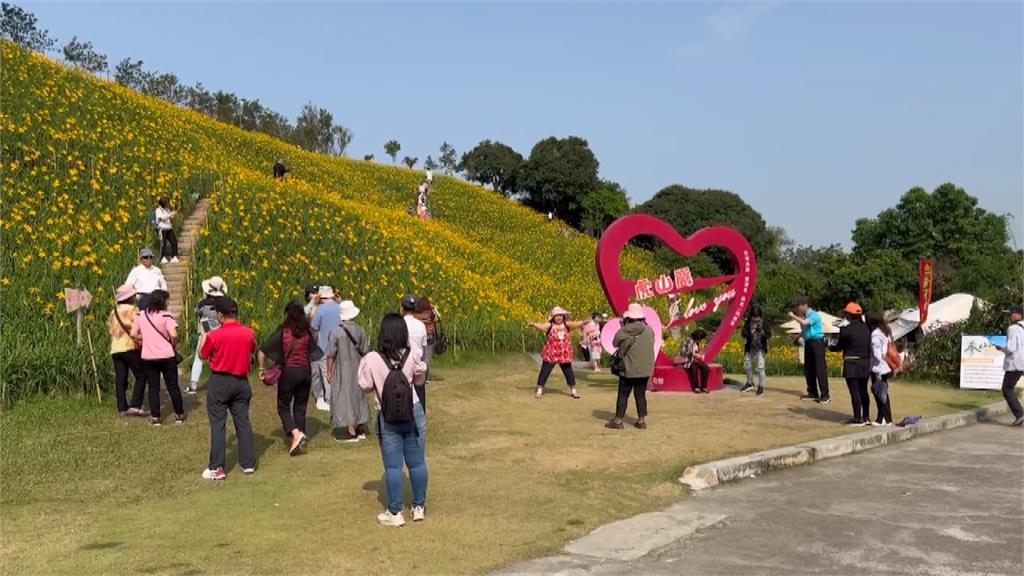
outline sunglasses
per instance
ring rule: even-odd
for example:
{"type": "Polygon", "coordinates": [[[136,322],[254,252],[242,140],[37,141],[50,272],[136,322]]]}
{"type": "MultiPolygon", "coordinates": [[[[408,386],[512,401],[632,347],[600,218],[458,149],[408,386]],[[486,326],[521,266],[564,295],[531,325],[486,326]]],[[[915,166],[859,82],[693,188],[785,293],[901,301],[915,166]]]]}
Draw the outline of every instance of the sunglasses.
{"type": "Polygon", "coordinates": [[[143,256],[139,258],[145,260],[150,260],[154,257],[150,256],[143,256]]]}

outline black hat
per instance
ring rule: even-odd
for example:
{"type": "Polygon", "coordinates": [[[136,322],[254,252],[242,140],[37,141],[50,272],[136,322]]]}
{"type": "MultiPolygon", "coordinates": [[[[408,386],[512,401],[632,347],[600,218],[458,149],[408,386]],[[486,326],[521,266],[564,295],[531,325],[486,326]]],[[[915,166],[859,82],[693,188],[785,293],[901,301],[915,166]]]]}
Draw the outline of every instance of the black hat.
{"type": "Polygon", "coordinates": [[[307,295],[312,293],[313,294],[317,293],[319,289],[319,286],[314,284],[310,284],[305,286],[305,292],[307,295]]]}
{"type": "Polygon", "coordinates": [[[227,297],[217,298],[214,304],[215,311],[226,316],[236,316],[238,312],[238,308],[237,303],[232,299],[227,297]]]}
{"type": "Polygon", "coordinates": [[[1013,314],[1024,315],[1024,307],[1020,306],[1011,306],[1008,310],[1008,314],[1013,314]]]}
{"type": "Polygon", "coordinates": [[[401,300],[401,306],[403,310],[414,311],[417,303],[417,299],[414,295],[410,294],[406,294],[401,300]]]}

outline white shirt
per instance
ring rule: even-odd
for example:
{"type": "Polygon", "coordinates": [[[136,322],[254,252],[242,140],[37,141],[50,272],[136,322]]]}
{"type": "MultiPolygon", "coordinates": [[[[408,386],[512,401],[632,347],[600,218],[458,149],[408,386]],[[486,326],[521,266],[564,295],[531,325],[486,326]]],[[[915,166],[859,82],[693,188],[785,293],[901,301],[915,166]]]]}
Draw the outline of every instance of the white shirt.
{"type": "Polygon", "coordinates": [[[1004,356],[1004,371],[1008,372],[1013,371],[1024,371],[1024,325],[1024,321],[1020,321],[1009,326],[1007,333],[1007,343],[1005,348],[1003,348],[1004,356]]]}
{"type": "Polygon", "coordinates": [[[881,330],[876,328],[871,335],[871,371],[881,377],[892,372],[886,360],[886,354],[890,338],[881,330]]]}
{"type": "Polygon", "coordinates": [[[418,351],[421,358],[424,350],[427,345],[427,331],[423,322],[417,319],[411,314],[405,314],[404,319],[407,326],[409,339],[408,344],[411,350],[418,351]]]}
{"type": "Polygon", "coordinates": [[[147,267],[141,264],[133,268],[130,272],[125,283],[132,286],[137,293],[148,294],[157,289],[163,290],[167,290],[167,284],[160,268],[154,265],[147,267]]]}
{"type": "Polygon", "coordinates": [[[172,229],[172,225],[171,220],[173,211],[169,209],[158,206],[155,211],[156,220],[158,229],[163,230],[168,230],[172,229]]]}

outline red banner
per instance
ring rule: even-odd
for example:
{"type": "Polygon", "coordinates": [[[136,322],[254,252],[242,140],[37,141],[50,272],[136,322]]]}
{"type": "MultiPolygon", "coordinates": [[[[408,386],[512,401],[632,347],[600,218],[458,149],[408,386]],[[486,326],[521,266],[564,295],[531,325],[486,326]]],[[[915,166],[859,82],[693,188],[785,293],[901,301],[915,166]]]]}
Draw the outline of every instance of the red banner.
{"type": "Polygon", "coordinates": [[[918,275],[919,287],[918,301],[920,318],[919,321],[922,326],[927,321],[928,308],[932,299],[933,287],[933,264],[931,260],[923,259],[919,263],[918,275]]]}

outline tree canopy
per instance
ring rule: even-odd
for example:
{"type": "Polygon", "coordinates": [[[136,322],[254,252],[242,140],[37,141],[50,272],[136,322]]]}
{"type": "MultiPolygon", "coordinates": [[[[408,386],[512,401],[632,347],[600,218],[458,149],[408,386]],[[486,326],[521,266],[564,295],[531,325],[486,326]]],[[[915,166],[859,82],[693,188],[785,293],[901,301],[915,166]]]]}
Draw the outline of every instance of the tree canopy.
{"type": "Polygon", "coordinates": [[[489,140],[484,140],[471,150],[463,154],[459,168],[465,175],[468,180],[491,186],[493,190],[498,191],[508,198],[516,192],[515,177],[524,160],[522,155],[503,143],[489,140]]]}
{"type": "Polygon", "coordinates": [[[626,214],[629,210],[629,200],[625,189],[618,183],[606,180],[602,180],[596,189],[584,197],[581,204],[582,210],[581,226],[582,230],[595,237],[600,237],[605,228],[618,218],[626,214]]]}
{"type": "Polygon", "coordinates": [[[598,187],[598,162],[585,139],[575,136],[564,138],[548,137],[534,146],[516,181],[527,204],[542,212],[551,212],[572,225],[578,227],[583,213],[583,199],[598,187]]]}
{"type": "Polygon", "coordinates": [[[62,49],[63,56],[66,61],[93,73],[98,73],[108,71],[108,63],[105,55],[96,51],[93,47],[92,43],[87,41],[83,42],[78,41],[77,36],[71,39],[62,49]]]}
{"type": "MultiPolygon", "coordinates": [[[[778,254],[777,233],[769,230],[762,216],[736,194],[728,191],[711,189],[703,190],[689,188],[676,184],[662,189],[649,200],[636,208],[637,212],[652,214],[667,222],[683,235],[689,235],[699,229],[714,225],[724,225],[736,229],[746,237],[754,250],[758,262],[766,264],[774,260],[778,254]]],[[[709,253],[722,268],[730,267],[729,257],[723,252],[711,249],[709,253]]]]}
{"type": "Polygon", "coordinates": [[[387,155],[391,157],[393,163],[396,161],[397,155],[401,149],[401,144],[396,140],[393,139],[388,141],[384,144],[384,148],[387,155]]]}
{"type": "Polygon", "coordinates": [[[36,16],[16,5],[4,2],[0,6],[0,38],[9,40],[29,50],[40,52],[44,52],[52,48],[56,41],[50,37],[47,30],[38,28],[36,16]]]}

